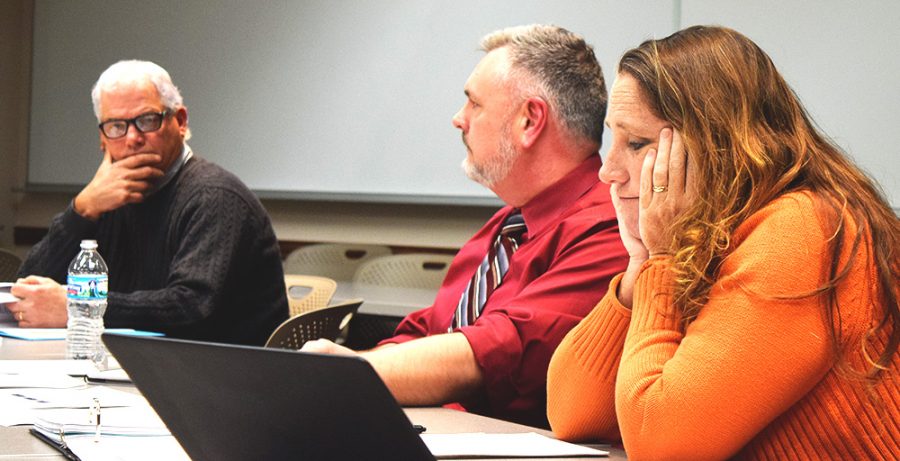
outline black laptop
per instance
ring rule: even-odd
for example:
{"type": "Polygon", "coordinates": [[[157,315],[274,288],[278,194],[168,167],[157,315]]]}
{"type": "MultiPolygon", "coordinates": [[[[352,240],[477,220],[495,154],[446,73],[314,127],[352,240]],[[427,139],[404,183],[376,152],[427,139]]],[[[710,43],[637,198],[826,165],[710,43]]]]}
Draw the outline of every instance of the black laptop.
{"type": "Polygon", "coordinates": [[[434,459],[402,410],[369,363],[359,358],[161,338],[126,336],[105,333],[103,341],[185,450],[194,461],[263,460],[430,460],[434,459]]]}

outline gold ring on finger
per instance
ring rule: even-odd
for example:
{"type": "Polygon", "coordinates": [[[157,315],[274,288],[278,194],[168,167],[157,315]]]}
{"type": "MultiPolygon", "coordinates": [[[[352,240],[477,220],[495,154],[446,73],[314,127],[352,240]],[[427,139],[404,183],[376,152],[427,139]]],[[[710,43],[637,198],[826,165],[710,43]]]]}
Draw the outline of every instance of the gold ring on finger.
{"type": "Polygon", "coordinates": [[[658,193],[666,192],[667,190],[667,186],[663,186],[665,185],[661,186],[653,186],[652,189],[653,192],[658,193]]]}

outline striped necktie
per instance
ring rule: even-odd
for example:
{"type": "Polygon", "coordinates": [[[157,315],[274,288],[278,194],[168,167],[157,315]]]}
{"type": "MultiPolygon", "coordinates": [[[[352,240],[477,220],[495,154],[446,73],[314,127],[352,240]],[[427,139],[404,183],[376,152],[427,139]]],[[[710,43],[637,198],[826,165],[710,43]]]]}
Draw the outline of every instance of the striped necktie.
{"type": "Polygon", "coordinates": [[[525,222],[519,210],[514,210],[513,214],[507,217],[487,254],[469,282],[460,299],[448,332],[460,327],[469,325],[475,322],[489,296],[500,284],[509,267],[509,260],[518,248],[519,241],[526,230],[525,222]]]}

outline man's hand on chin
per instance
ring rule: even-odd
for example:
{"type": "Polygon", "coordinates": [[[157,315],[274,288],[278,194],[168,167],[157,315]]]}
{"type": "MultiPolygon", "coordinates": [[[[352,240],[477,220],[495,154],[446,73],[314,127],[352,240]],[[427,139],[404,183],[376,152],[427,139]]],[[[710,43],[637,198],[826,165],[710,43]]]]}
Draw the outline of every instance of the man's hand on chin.
{"type": "Polygon", "coordinates": [[[160,155],[144,153],[135,154],[113,163],[109,154],[105,151],[103,159],[93,179],[76,197],[73,203],[75,211],[84,218],[95,221],[103,214],[130,203],[138,203],[144,200],[144,192],[150,189],[154,180],[161,178],[165,173],[156,166],[161,160],[160,155]]]}

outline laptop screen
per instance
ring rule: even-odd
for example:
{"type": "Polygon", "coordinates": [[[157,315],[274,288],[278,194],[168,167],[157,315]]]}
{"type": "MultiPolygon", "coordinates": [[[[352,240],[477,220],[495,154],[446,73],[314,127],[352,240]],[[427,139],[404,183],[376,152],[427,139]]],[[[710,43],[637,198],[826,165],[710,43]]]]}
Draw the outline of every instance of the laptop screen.
{"type": "Polygon", "coordinates": [[[300,459],[364,459],[429,460],[433,458],[401,408],[370,365],[361,358],[307,353],[288,350],[218,344],[172,339],[122,336],[106,333],[103,341],[193,460],[300,459]]]}

